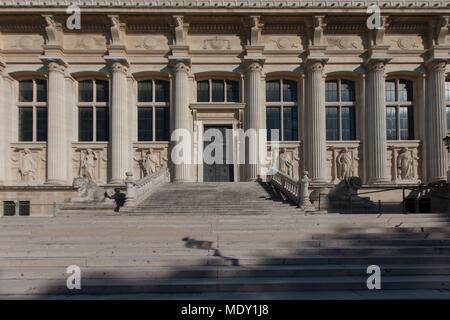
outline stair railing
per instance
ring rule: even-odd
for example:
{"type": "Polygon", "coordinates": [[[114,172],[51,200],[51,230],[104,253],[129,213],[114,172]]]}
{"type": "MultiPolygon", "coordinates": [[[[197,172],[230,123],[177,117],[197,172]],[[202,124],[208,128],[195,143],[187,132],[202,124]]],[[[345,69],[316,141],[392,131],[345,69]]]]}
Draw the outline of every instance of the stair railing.
{"type": "Polygon", "coordinates": [[[160,186],[170,181],[170,173],[168,168],[162,168],[157,171],[139,180],[135,181],[133,178],[133,172],[127,172],[125,181],[126,187],[126,201],[123,208],[131,208],[139,206],[150,194],[153,191],[160,186]]]}
{"type": "Polygon", "coordinates": [[[292,201],[297,204],[299,203],[301,195],[301,183],[300,181],[277,170],[274,174],[268,176],[268,180],[276,189],[282,193],[292,201]]]}

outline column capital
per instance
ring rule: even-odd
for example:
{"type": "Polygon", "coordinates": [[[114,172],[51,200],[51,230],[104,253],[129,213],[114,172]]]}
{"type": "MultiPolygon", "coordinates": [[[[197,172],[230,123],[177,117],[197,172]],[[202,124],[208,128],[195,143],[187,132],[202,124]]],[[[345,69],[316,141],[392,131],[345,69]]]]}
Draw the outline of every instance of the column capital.
{"type": "Polygon", "coordinates": [[[433,58],[435,59],[430,59],[425,62],[424,65],[428,73],[432,72],[436,72],[442,71],[440,72],[445,72],[447,63],[448,63],[450,59],[442,58],[433,58]]]}
{"type": "Polygon", "coordinates": [[[329,58],[309,58],[305,60],[304,64],[306,68],[307,71],[318,72],[322,72],[326,63],[327,63],[328,59],[329,58]]]}
{"type": "Polygon", "coordinates": [[[262,72],[264,63],[264,60],[258,59],[247,59],[249,60],[244,60],[244,65],[246,73],[247,72],[262,72]]]}
{"type": "Polygon", "coordinates": [[[392,59],[388,58],[369,58],[364,64],[364,65],[368,71],[384,71],[386,64],[392,59]]]}
{"type": "Polygon", "coordinates": [[[108,65],[112,72],[121,72],[125,74],[128,74],[129,64],[128,60],[126,57],[118,56],[106,56],[104,57],[108,65]]]}
{"type": "Polygon", "coordinates": [[[62,57],[42,56],[40,58],[46,66],[49,72],[54,72],[52,71],[58,72],[64,74],[68,66],[68,65],[62,57]]]}

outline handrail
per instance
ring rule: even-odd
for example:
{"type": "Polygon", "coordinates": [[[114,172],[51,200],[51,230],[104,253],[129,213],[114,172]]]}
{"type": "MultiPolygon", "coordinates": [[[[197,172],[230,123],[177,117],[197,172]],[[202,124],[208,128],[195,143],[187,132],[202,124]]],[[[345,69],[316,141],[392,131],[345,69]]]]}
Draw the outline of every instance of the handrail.
{"type": "Polygon", "coordinates": [[[298,204],[300,200],[301,194],[301,186],[299,180],[285,174],[284,172],[276,171],[275,173],[269,176],[269,180],[274,186],[276,188],[292,201],[296,204],[298,204]]]}
{"type": "Polygon", "coordinates": [[[124,205],[125,208],[136,207],[146,199],[155,188],[164,184],[165,183],[170,181],[170,173],[168,168],[162,168],[157,171],[139,180],[135,181],[131,172],[127,172],[125,182],[127,188],[126,193],[126,201],[124,205]]]}

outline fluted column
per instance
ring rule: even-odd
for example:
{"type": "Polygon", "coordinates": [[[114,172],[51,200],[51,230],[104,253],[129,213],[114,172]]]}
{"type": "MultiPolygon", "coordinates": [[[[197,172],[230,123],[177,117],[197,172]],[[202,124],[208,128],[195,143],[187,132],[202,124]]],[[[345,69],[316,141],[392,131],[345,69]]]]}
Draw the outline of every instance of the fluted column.
{"type": "Polygon", "coordinates": [[[8,137],[7,131],[9,127],[8,122],[8,114],[7,110],[8,106],[7,107],[5,96],[7,92],[4,86],[5,82],[3,78],[3,73],[5,66],[0,60],[0,153],[3,157],[2,161],[0,161],[0,185],[3,184],[6,179],[6,158],[8,146],[8,141],[7,137],[8,137]]]}
{"type": "Polygon", "coordinates": [[[174,182],[187,182],[192,180],[191,175],[192,177],[192,156],[191,152],[192,142],[192,124],[191,115],[189,107],[190,96],[189,81],[189,74],[190,70],[188,65],[182,61],[175,64],[174,71],[174,103],[173,107],[174,121],[174,130],[183,129],[178,131],[182,136],[183,141],[179,146],[183,146],[182,153],[178,155],[179,157],[174,165],[174,182]]]}
{"type": "Polygon", "coordinates": [[[130,152],[129,143],[128,117],[127,115],[129,111],[127,105],[127,79],[128,67],[122,62],[113,62],[111,66],[112,78],[112,85],[111,118],[111,136],[110,140],[111,154],[111,184],[123,184],[125,173],[131,169],[129,165],[130,152]]]}
{"type": "Polygon", "coordinates": [[[444,146],[442,139],[447,136],[445,86],[445,78],[446,62],[441,60],[431,61],[428,65],[428,72],[426,80],[426,123],[426,136],[428,173],[428,181],[447,180],[447,151],[444,146]]]}
{"type": "Polygon", "coordinates": [[[47,179],[46,183],[51,184],[63,184],[67,183],[68,161],[67,156],[68,130],[66,118],[65,91],[65,73],[66,67],[63,62],[50,61],[47,65],[48,71],[48,95],[47,108],[48,120],[47,143],[47,179]]]}
{"type": "Polygon", "coordinates": [[[260,164],[259,160],[260,148],[262,148],[262,141],[260,141],[260,130],[265,128],[264,118],[265,112],[265,106],[262,100],[262,64],[259,62],[251,62],[247,68],[245,81],[246,83],[246,98],[245,121],[245,128],[246,132],[249,136],[249,139],[245,142],[246,150],[246,174],[247,180],[253,180],[257,179],[260,173],[260,164]],[[254,129],[256,130],[247,131],[250,129],[254,129]]]}
{"type": "Polygon", "coordinates": [[[325,104],[325,81],[323,71],[325,62],[322,60],[312,60],[307,62],[306,67],[307,71],[306,78],[306,83],[304,121],[304,148],[305,170],[309,172],[311,180],[317,183],[326,182],[326,175],[325,171],[326,165],[326,127],[325,104]]]}
{"type": "Polygon", "coordinates": [[[374,60],[367,64],[367,98],[366,125],[367,129],[365,142],[367,146],[367,172],[369,184],[377,184],[386,183],[390,180],[387,174],[387,166],[386,168],[387,156],[386,127],[385,92],[385,60],[374,60]]]}

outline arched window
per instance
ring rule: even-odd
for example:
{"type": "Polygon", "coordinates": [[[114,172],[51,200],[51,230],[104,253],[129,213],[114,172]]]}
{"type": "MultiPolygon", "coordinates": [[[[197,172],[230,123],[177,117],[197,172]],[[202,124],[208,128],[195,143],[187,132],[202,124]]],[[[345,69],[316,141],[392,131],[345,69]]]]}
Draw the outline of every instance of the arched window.
{"type": "Polygon", "coordinates": [[[298,113],[297,82],[295,81],[284,79],[274,80],[266,81],[266,117],[267,139],[269,141],[273,140],[288,141],[298,141],[298,113]],[[278,138],[272,135],[272,130],[279,130],[278,138]]]}
{"type": "Polygon", "coordinates": [[[47,140],[47,81],[43,79],[32,79],[28,80],[23,80],[19,81],[18,94],[19,129],[18,136],[18,141],[33,142],[41,142],[47,140]]]}
{"type": "Polygon", "coordinates": [[[390,79],[386,81],[386,112],[387,140],[410,140],[414,138],[413,98],[413,83],[411,80],[399,79],[390,79]]]}
{"type": "Polygon", "coordinates": [[[446,107],[447,115],[447,130],[450,134],[450,79],[448,79],[445,84],[446,107]]]}
{"type": "Polygon", "coordinates": [[[222,102],[235,103],[239,102],[239,81],[234,80],[222,79],[210,79],[208,80],[197,81],[197,102],[222,102]]]}
{"type": "Polygon", "coordinates": [[[84,80],[78,82],[78,133],[79,141],[92,142],[105,142],[109,140],[109,81],[94,79],[92,80],[84,80]]]}
{"type": "Polygon", "coordinates": [[[335,80],[330,80],[325,82],[326,118],[326,139],[330,141],[347,141],[356,139],[356,129],[355,120],[356,114],[355,109],[356,105],[355,82],[350,80],[337,79],[335,80]]]}
{"type": "Polygon", "coordinates": [[[160,80],[143,80],[138,82],[138,141],[169,141],[170,125],[170,85],[168,81],[160,80]]]}

